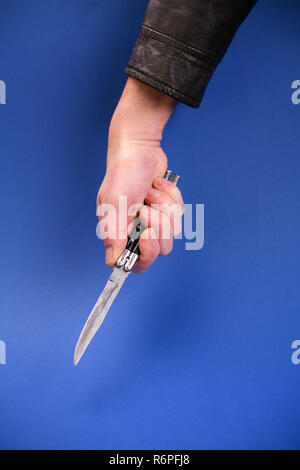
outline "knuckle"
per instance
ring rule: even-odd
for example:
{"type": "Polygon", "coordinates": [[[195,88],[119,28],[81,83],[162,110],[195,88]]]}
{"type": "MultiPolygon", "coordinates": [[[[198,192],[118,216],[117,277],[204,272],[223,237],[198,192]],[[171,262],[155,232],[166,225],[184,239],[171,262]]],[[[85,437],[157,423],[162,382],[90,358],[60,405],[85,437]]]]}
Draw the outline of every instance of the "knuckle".
{"type": "Polygon", "coordinates": [[[173,243],[168,243],[170,244],[165,244],[161,247],[160,254],[161,256],[165,256],[169,255],[172,251],[173,247],[173,243]]]}

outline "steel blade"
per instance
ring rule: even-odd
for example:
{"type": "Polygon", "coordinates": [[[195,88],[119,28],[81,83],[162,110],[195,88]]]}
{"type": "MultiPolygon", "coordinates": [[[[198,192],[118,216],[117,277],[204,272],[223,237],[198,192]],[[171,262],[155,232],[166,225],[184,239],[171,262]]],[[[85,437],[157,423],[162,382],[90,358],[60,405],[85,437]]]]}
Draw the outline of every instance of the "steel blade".
{"type": "Polygon", "coordinates": [[[100,327],[108,311],[122,286],[126,279],[130,273],[116,267],[115,267],[107,283],[96,304],[86,322],[78,340],[74,354],[74,364],[77,365],[84,352],[92,339],[100,327]]]}

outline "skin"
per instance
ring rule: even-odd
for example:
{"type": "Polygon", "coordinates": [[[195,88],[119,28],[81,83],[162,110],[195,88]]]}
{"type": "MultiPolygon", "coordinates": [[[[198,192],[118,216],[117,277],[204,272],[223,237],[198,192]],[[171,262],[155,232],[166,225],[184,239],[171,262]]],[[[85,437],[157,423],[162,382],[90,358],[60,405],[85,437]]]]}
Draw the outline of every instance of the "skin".
{"type": "MultiPolygon", "coordinates": [[[[168,209],[176,204],[177,216],[182,216],[184,207],[180,190],[171,183],[166,181],[162,178],[167,168],[167,158],[161,146],[161,142],[164,128],[176,105],[176,100],[132,78],[129,78],[113,115],[109,129],[106,173],[97,196],[97,206],[105,204],[113,204],[118,214],[119,195],[127,195],[127,205],[138,204],[139,209],[137,213],[147,228],[142,234],[139,244],[141,254],[135,266],[134,271],[140,273],[146,270],[155,260],[160,255],[168,255],[172,250],[173,245],[174,227],[176,216],[170,216],[168,209]],[[162,237],[162,233],[169,229],[170,235],[167,239],[162,237]],[[164,205],[158,209],[150,207],[154,204],[164,205]]],[[[107,266],[113,266],[126,246],[126,238],[134,216],[129,216],[117,226],[118,232],[124,235],[119,239],[108,238],[104,240],[106,251],[106,262],[107,266]]],[[[99,217],[100,225],[103,218],[99,217]]],[[[104,231],[108,227],[101,227],[104,231]]]]}

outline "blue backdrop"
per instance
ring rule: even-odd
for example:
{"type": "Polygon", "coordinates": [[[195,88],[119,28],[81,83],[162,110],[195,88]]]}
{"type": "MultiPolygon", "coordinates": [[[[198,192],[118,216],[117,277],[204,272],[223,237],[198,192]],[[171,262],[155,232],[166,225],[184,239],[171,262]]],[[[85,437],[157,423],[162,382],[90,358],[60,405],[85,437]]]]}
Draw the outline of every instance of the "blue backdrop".
{"type": "Polygon", "coordinates": [[[7,105],[0,105],[0,198],[1,220],[0,245],[0,338],[7,346],[7,365],[0,365],[0,447],[4,449],[159,449],[300,448],[299,425],[300,367],[291,362],[291,343],[300,337],[300,184],[299,133],[300,107],[291,103],[291,82],[300,78],[299,39],[299,6],[293,1],[266,0],[258,4],[240,30],[211,82],[199,111],[180,105],[166,130],[164,145],[171,167],[183,175],[181,187],[187,203],[205,203],[205,247],[200,251],[185,251],[183,241],[176,241],[172,256],[160,259],[146,274],[129,278],[111,312],[77,368],[72,363],[73,350],[82,327],[110,272],[104,263],[104,248],[96,236],[95,198],[105,170],[107,126],[125,80],[123,72],[139,30],[147,0],[51,0],[2,0],[0,8],[0,77],[7,85],[7,105]]]}

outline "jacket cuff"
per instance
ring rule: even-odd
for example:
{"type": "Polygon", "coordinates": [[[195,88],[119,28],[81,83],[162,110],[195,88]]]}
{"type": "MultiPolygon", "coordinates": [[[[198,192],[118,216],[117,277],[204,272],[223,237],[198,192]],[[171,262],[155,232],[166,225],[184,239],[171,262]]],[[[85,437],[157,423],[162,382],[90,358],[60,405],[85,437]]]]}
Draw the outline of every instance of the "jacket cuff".
{"type": "Polygon", "coordinates": [[[141,32],[135,45],[129,62],[125,70],[126,74],[166,94],[185,104],[195,108],[199,107],[202,98],[208,83],[219,61],[216,57],[211,56],[201,51],[197,50],[143,25],[141,32]]]}

